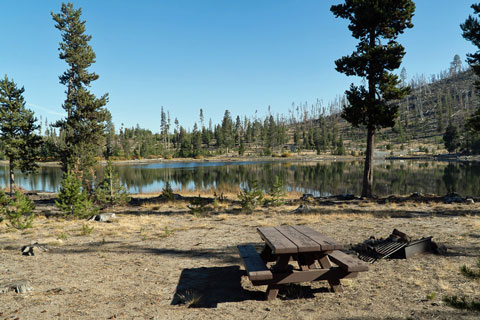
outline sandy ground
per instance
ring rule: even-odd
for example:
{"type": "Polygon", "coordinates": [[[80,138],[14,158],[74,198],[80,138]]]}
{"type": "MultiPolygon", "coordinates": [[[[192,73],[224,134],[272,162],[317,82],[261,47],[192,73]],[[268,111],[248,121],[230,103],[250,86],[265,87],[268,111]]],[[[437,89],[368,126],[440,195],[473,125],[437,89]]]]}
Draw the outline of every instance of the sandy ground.
{"type": "Polygon", "coordinates": [[[33,290],[23,295],[12,291],[0,295],[0,319],[388,319],[479,319],[480,313],[453,309],[441,300],[447,295],[477,296],[480,291],[480,281],[467,280],[458,270],[462,265],[475,266],[480,249],[480,204],[445,204],[427,199],[420,201],[369,201],[365,200],[343,201],[324,201],[311,203],[312,212],[307,214],[291,214],[298,202],[276,208],[260,208],[250,214],[242,213],[235,201],[222,202],[202,215],[192,215],[185,201],[165,202],[153,198],[136,200],[135,205],[117,209],[117,218],[110,223],[67,220],[46,214],[55,214],[56,210],[49,201],[37,203],[38,217],[33,228],[22,232],[9,229],[4,221],[0,226],[0,282],[27,280],[33,290]],[[382,260],[371,265],[369,271],[360,273],[359,278],[343,281],[344,293],[329,293],[327,281],[285,286],[276,301],[264,301],[265,287],[253,287],[243,273],[236,249],[237,244],[252,243],[261,247],[262,243],[255,227],[303,223],[348,246],[365,240],[371,235],[386,237],[396,228],[414,237],[433,236],[433,240],[447,245],[447,255],[424,254],[407,260],[382,260]],[[49,251],[33,256],[22,256],[19,248],[33,241],[48,245],[49,251]]]}

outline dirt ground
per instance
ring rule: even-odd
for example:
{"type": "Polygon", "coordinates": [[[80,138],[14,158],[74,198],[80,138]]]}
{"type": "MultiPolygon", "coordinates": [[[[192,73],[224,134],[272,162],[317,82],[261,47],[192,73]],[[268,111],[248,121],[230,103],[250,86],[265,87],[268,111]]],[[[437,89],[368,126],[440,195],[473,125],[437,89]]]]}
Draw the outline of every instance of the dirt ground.
{"type": "Polygon", "coordinates": [[[55,216],[57,212],[51,201],[37,201],[38,216],[32,229],[21,231],[9,229],[6,222],[0,223],[0,283],[25,280],[32,287],[32,291],[23,294],[12,292],[0,293],[0,319],[479,319],[479,312],[456,310],[442,302],[446,295],[464,295],[478,298],[480,282],[467,279],[459,272],[462,265],[475,266],[480,250],[480,204],[445,204],[432,198],[334,201],[330,199],[310,203],[311,213],[291,213],[299,204],[299,200],[276,208],[260,208],[250,214],[241,213],[237,201],[221,201],[202,213],[191,214],[187,201],[164,202],[152,197],[135,198],[132,205],[117,209],[117,218],[110,223],[79,220],[68,220],[55,216]],[[344,293],[328,293],[328,283],[323,281],[288,286],[281,290],[277,300],[269,302],[264,300],[265,287],[254,287],[244,275],[236,249],[237,244],[252,243],[261,248],[262,242],[255,228],[262,226],[276,226],[282,224],[307,225],[347,246],[367,240],[371,235],[386,237],[396,228],[415,238],[433,235],[433,240],[446,245],[448,252],[444,255],[424,254],[405,260],[382,260],[370,265],[370,271],[360,273],[359,278],[343,280],[344,293]],[[20,248],[35,241],[48,247],[48,251],[32,256],[21,256],[20,248]]]}

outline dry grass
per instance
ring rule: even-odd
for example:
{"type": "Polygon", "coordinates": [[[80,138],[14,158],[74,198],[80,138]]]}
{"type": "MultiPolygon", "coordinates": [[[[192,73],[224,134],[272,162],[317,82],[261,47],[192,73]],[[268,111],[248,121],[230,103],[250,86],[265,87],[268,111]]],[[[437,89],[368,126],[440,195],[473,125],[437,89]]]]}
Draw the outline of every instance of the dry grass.
{"type": "Polygon", "coordinates": [[[150,203],[117,211],[117,218],[110,223],[91,222],[39,216],[34,222],[34,228],[26,232],[8,229],[5,222],[0,223],[0,264],[7,278],[30,279],[35,290],[29,298],[21,299],[12,294],[2,296],[1,313],[10,318],[10,311],[19,310],[17,317],[29,319],[50,319],[60,312],[64,318],[108,318],[114,313],[119,313],[119,318],[217,318],[240,319],[275,318],[296,319],[304,313],[325,318],[408,318],[413,311],[416,318],[461,318],[474,319],[479,314],[459,313],[443,304],[442,297],[446,295],[473,295],[480,292],[480,283],[467,281],[458,270],[463,265],[474,266],[478,253],[474,248],[480,248],[480,220],[473,212],[479,210],[480,205],[447,205],[440,203],[390,202],[383,204],[373,201],[354,200],[324,204],[317,202],[309,203],[313,213],[291,214],[299,203],[273,208],[258,208],[250,214],[241,213],[239,203],[225,202],[214,208],[204,217],[193,216],[186,208],[187,202],[181,201],[150,203]],[[416,238],[432,235],[435,241],[446,244],[452,254],[445,256],[424,255],[410,260],[383,260],[371,265],[370,271],[360,274],[359,278],[342,281],[346,292],[339,294],[325,293],[326,282],[288,286],[282,293],[282,299],[273,302],[259,301],[254,297],[265,287],[255,287],[244,277],[238,281],[240,286],[220,294],[212,292],[217,276],[207,274],[215,270],[239,265],[235,246],[241,243],[263,244],[255,229],[261,226],[276,226],[282,224],[305,224],[346,245],[363,241],[371,235],[387,237],[395,227],[416,238]],[[49,244],[53,249],[37,257],[26,258],[19,255],[19,247],[32,241],[49,244]],[[219,301],[216,308],[197,308],[212,296],[219,301]],[[84,224],[95,227],[90,235],[82,235],[80,231],[84,224]],[[182,302],[182,306],[171,306],[171,300],[176,294],[182,302]],[[63,292],[53,295],[42,294],[53,288],[61,288],[63,292]],[[403,219],[391,218],[417,212],[418,216],[403,219]],[[177,286],[185,280],[187,290],[178,291],[177,286]],[[206,283],[202,291],[197,288],[203,278],[206,283]],[[108,272],[92,272],[92,270],[108,270],[108,272]],[[386,299],[395,303],[385,304],[386,299]]]}

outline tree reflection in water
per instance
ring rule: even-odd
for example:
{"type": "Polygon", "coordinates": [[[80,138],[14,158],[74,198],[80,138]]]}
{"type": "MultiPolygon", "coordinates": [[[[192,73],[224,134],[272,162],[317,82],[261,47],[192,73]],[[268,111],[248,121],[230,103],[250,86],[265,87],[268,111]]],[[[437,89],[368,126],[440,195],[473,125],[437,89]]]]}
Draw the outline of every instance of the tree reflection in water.
{"type": "MultiPolygon", "coordinates": [[[[249,181],[256,180],[259,187],[268,190],[277,176],[284,181],[288,191],[297,191],[322,196],[340,194],[360,194],[363,171],[363,162],[348,161],[350,162],[267,162],[221,163],[209,162],[136,164],[117,165],[120,178],[131,193],[160,192],[168,180],[171,184],[174,190],[197,190],[238,191],[241,186],[248,185],[249,181]]],[[[399,161],[383,161],[375,164],[374,194],[381,196],[394,194],[407,195],[414,192],[431,193],[442,195],[454,190],[462,195],[480,196],[480,164],[475,162],[464,163],[399,161]]],[[[18,172],[18,185],[27,190],[48,191],[58,191],[63,174],[58,167],[41,167],[38,173],[27,177],[18,172]]],[[[0,166],[0,184],[4,186],[8,185],[8,172],[6,166],[0,166]]],[[[103,166],[97,169],[97,177],[103,177],[103,166]]]]}

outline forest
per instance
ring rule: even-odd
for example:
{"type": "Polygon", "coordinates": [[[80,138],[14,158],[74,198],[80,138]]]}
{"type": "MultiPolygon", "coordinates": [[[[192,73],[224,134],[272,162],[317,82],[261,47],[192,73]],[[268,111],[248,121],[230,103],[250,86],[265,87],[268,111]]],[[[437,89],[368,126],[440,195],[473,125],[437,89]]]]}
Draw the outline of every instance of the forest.
{"type": "MultiPolygon", "coordinates": [[[[183,127],[177,117],[172,121],[169,111],[161,107],[158,132],[153,132],[138,125],[130,128],[124,127],[116,128],[111,118],[106,122],[105,135],[101,150],[97,154],[98,158],[120,160],[168,158],[201,158],[228,154],[248,157],[269,156],[287,157],[293,154],[308,151],[319,154],[344,155],[360,155],[365,146],[365,131],[361,128],[352,128],[341,116],[341,111],[346,101],[345,95],[339,95],[337,99],[326,104],[319,99],[313,103],[293,103],[288,114],[273,114],[268,106],[268,114],[264,119],[256,116],[240,115],[232,116],[229,110],[225,110],[222,123],[213,124],[211,119],[206,120],[203,109],[198,110],[198,120],[192,129],[183,127]]],[[[430,154],[439,154],[447,152],[443,137],[449,124],[456,128],[456,139],[454,151],[466,154],[480,154],[480,143],[478,135],[473,134],[464,127],[465,120],[477,108],[478,102],[475,85],[475,76],[471,69],[460,61],[460,57],[456,55],[447,69],[431,76],[415,75],[408,83],[412,90],[403,100],[394,102],[399,105],[399,114],[394,127],[381,130],[377,136],[378,148],[385,150],[414,150],[418,152],[430,154]]],[[[38,127],[37,132],[42,140],[40,147],[40,161],[60,161],[59,151],[65,139],[64,131],[41,117],[37,122],[38,127]]],[[[406,69],[401,70],[402,85],[408,85],[406,69]]],[[[6,160],[4,144],[0,142],[0,156],[6,160]]]]}

